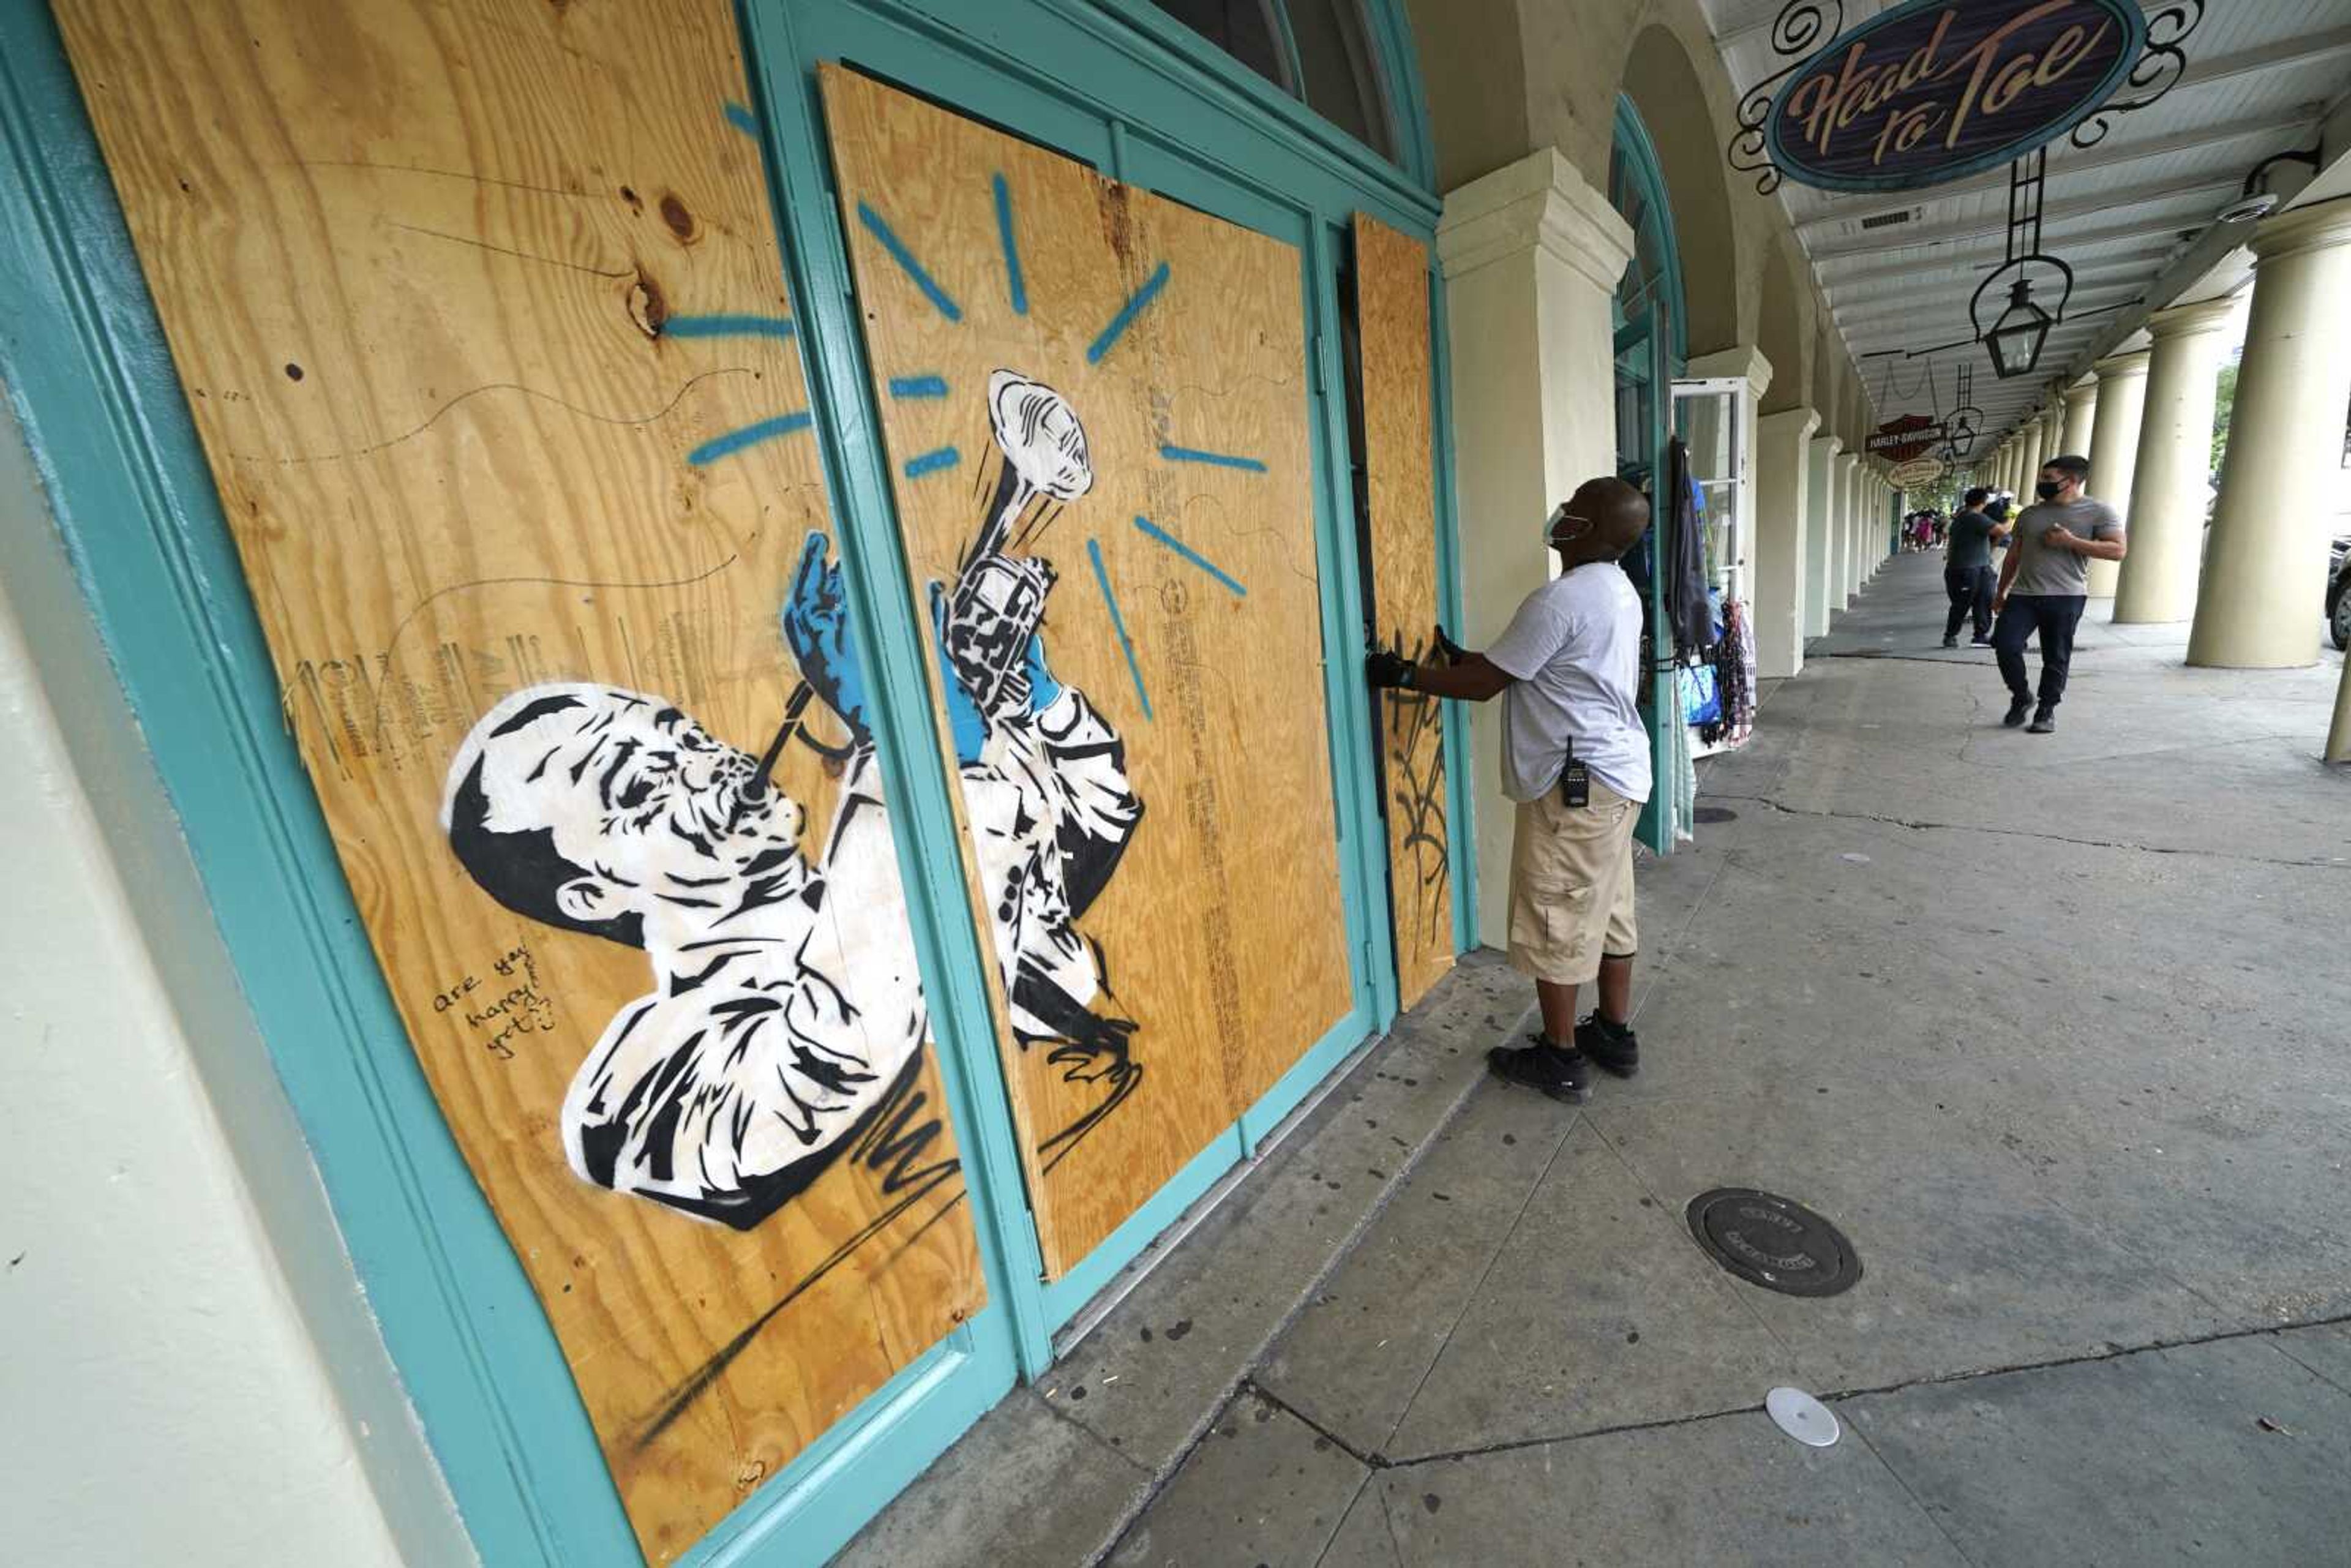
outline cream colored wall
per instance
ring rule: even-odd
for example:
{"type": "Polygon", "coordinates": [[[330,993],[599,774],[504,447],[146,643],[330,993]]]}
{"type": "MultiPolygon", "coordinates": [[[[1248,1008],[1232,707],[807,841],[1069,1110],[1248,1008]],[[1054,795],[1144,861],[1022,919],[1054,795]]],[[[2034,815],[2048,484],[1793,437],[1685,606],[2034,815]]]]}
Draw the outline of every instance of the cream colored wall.
{"type": "Polygon", "coordinates": [[[65,560],[17,426],[0,395],[0,820],[9,823],[0,852],[0,969],[11,1134],[0,1147],[1,1461],[9,1562],[172,1568],[467,1563],[474,1556],[399,1389],[293,1119],[235,982],[187,852],[65,560]]]}

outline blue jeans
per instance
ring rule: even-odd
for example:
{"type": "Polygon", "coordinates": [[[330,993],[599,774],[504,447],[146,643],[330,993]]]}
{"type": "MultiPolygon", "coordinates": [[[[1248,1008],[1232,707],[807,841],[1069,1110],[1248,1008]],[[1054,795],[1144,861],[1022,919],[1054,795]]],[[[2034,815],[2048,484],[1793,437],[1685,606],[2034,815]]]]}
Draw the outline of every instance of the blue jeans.
{"type": "Polygon", "coordinates": [[[2067,681],[2075,634],[2086,603],[2085,596],[2018,595],[2011,592],[2000,614],[1992,639],[1998,665],[2015,701],[2031,701],[2034,695],[2028,684],[2024,648],[2036,632],[2040,636],[2042,665],[2037,701],[2042,711],[2053,710],[2062,699],[2067,681]]]}

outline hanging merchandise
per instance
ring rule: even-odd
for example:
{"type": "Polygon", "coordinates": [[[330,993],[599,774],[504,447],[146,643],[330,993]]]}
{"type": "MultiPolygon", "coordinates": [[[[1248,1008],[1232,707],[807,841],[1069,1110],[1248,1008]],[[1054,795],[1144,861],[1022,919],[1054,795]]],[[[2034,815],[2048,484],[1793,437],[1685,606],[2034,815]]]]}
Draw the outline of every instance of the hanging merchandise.
{"type": "Polygon", "coordinates": [[[1690,709],[1689,720],[1698,729],[1698,739],[1709,753],[1740,746],[1752,734],[1756,670],[1752,623],[1744,604],[1735,600],[1724,603],[1720,635],[1706,664],[1685,668],[1689,675],[1704,677],[1701,684],[1714,700],[1707,710],[1690,709]]]}
{"type": "Polygon", "coordinates": [[[1713,637],[1704,541],[1705,501],[1691,468],[1687,445],[1678,435],[1669,441],[1670,481],[1667,490],[1673,511],[1666,541],[1664,566],[1667,616],[1673,628],[1676,655],[1701,654],[1712,645],[1713,637]]]}
{"type": "Polygon", "coordinates": [[[1724,712],[1717,667],[1710,662],[1683,663],[1675,667],[1680,695],[1680,703],[1685,722],[1700,727],[1703,737],[1711,740],[1711,730],[1720,726],[1724,712]]]}

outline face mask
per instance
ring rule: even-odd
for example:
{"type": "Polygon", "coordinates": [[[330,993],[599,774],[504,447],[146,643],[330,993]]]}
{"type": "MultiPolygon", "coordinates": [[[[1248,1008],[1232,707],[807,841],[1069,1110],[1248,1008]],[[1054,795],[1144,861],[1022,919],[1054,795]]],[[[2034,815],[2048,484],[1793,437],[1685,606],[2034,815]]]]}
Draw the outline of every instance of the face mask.
{"type": "Polygon", "coordinates": [[[2036,494],[2041,499],[2047,500],[2055,498],[2063,487],[2061,484],[2055,482],[2041,481],[2036,486],[2036,494]]]}
{"type": "Polygon", "coordinates": [[[1562,536],[1557,530],[1562,526],[1569,523],[1588,524],[1588,520],[1576,514],[1559,512],[1546,519],[1543,529],[1543,539],[1548,548],[1560,548],[1569,543],[1582,532],[1562,536]]]}

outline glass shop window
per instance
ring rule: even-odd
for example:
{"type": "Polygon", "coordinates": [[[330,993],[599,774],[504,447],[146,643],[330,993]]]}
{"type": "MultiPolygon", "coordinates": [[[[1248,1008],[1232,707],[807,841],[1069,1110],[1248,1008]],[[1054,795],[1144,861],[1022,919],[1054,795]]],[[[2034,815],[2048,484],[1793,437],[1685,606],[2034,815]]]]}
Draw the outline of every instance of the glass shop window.
{"type": "Polygon", "coordinates": [[[1272,10],[1277,0],[1154,0],[1156,6],[1285,92],[1297,97],[1287,55],[1280,43],[1280,28],[1272,10]]]}
{"type": "Polygon", "coordinates": [[[1395,156],[1392,117],[1362,0],[1153,0],[1158,8],[1385,158],[1395,156]]]}

